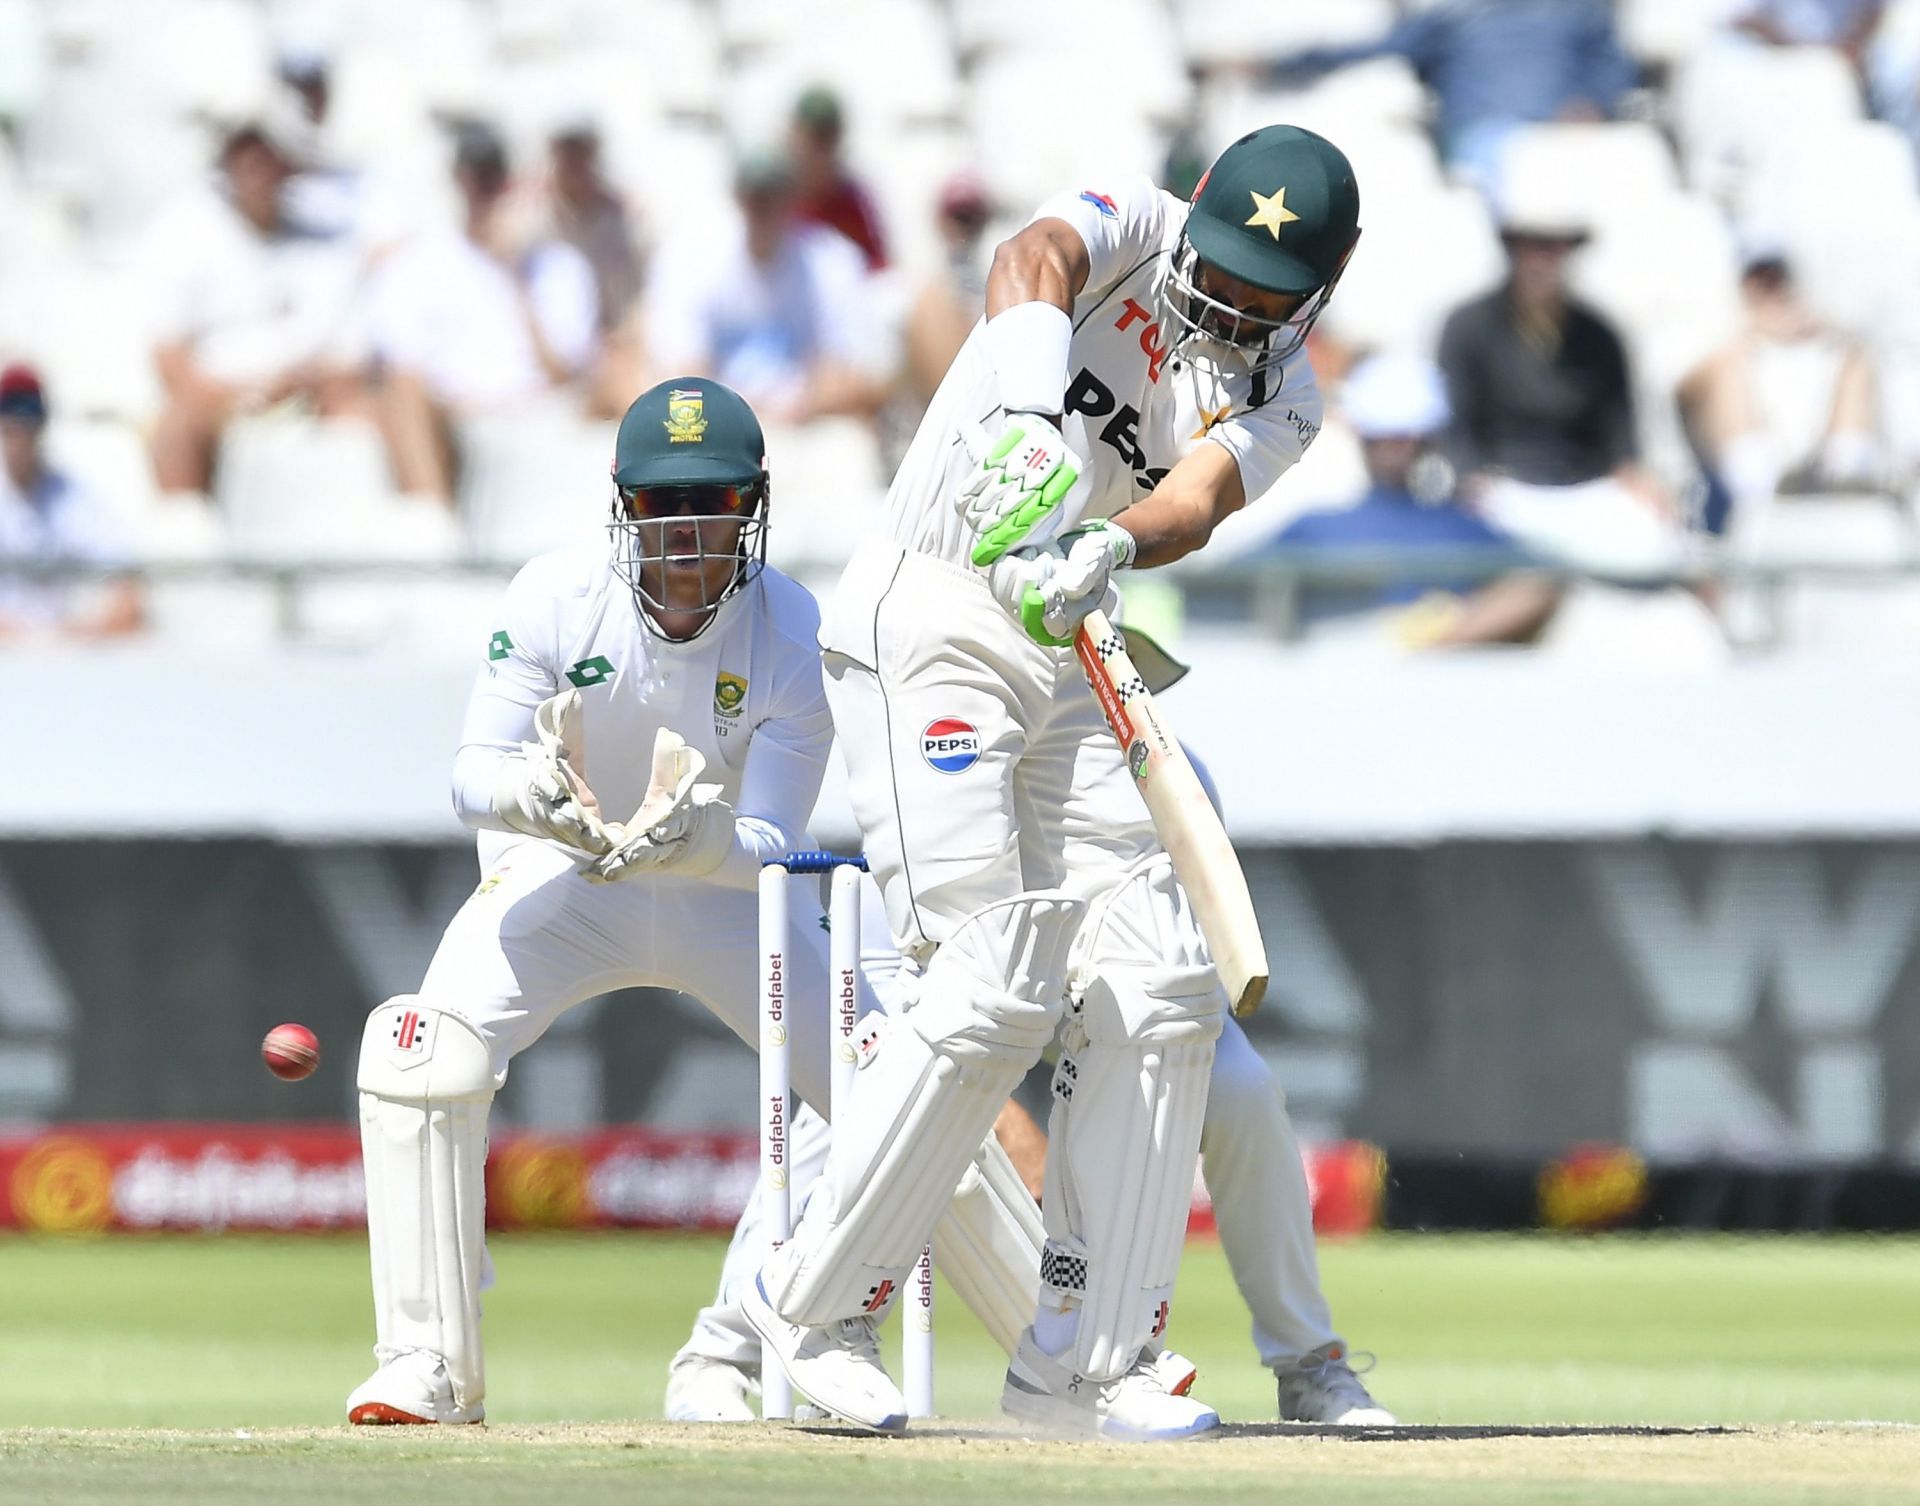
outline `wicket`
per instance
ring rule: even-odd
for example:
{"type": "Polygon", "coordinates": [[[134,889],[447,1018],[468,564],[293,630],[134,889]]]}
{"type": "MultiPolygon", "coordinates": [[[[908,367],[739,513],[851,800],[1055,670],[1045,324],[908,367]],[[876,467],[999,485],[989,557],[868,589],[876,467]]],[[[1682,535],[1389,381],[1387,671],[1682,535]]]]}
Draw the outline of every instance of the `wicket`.
{"type": "MultiPolygon", "coordinates": [[[[793,1109],[786,953],[789,936],[787,879],[795,875],[830,874],[829,929],[830,934],[829,1007],[831,1058],[829,1118],[837,1122],[853,1090],[856,1065],[855,1042],[861,945],[861,884],[866,858],[803,850],[761,868],[758,892],[762,990],[759,1065],[760,1176],[769,1255],[792,1236],[789,1130],[793,1109]]],[[[933,1416],[933,1270],[931,1246],[922,1250],[903,1297],[902,1387],[911,1418],[933,1416]]],[[[762,1366],[762,1418],[792,1418],[793,1400],[789,1383],[776,1365],[762,1366]]]]}

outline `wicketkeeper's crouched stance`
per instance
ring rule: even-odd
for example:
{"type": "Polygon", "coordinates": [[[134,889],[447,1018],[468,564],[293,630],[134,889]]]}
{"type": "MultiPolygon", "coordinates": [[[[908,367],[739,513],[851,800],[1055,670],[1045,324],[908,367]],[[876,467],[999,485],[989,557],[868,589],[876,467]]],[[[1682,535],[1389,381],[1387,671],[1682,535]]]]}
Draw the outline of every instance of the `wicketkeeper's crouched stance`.
{"type": "Polygon", "coordinates": [[[1242,138],[1214,166],[1189,207],[1143,181],[1060,195],[997,253],[986,312],[937,394],[889,494],[893,538],[860,549],[823,614],[824,668],[855,810],[897,947],[913,968],[912,1004],[868,1039],[852,1101],[797,1232],[743,1294],[743,1312],[797,1389],[834,1414],[876,1430],[904,1426],[906,1404],[881,1365],[863,1309],[872,1291],[901,1285],[963,1168],[1019,1080],[1059,1031],[1037,1313],[1015,1347],[1001,1401],[1012,1416],[1050,1428],[1142,1439],[1185,1437],[1218,1426],[1215,1411],[1170,1387],[1146,1346],[1165,1331],[1224,995],[1198,924],[1067,643],[1122,566],[1160,564],[1186,554],[1297,459],[1318,425],[1320,402],[1301,348],[1357,237],[1358,196],[1346,158],[1317,135],[1278,126],[1242,138]]]}
{"type": "MultiPolygon", "coordinates": [[[[688,377],[649,390],[626,413],[615,445],[613,542],[536,558],[515,579],[471,700],[453,778],[457,810],[478,831],[482,881],[450,924],[417,994],[384,1003],[368,1019],[358,1068],[379,1368],[348,1400],[353,1423],[477,1422],[484,1414],[479,1298],[485,1264],[483,1171],[489,1109],[511,1062],[571,1004],[613,989],[652,984],[697,996],[750,1046],[757,1041],[758,952],[755,888],[761,863],[802,845],[832,738],[815,643],[819,611],[806,590],[763,564],[769,486],[761,429],[745,402],[719,383],[688,377]]],[[[818,929],[796,926],[788,957],[791,998],[819,1005],[793,1010],[793,1078],[800,1096],[824,1109],[828,1076],[825,941],[818,929]]],[[[995,1229],[1034,1212],[1012,1171],[990,1146],[980,1151],[993,1185],[976,1175],[944,1237],[958,1249],[974,1238],[985,1251],[982,1282],[1017,1303],[1026,1286],[1017,1267],[994,1268],[995,1229]],[[1025,1209],[998,1206],[994,1189],[1017,1194],[1025,1209]]]]}

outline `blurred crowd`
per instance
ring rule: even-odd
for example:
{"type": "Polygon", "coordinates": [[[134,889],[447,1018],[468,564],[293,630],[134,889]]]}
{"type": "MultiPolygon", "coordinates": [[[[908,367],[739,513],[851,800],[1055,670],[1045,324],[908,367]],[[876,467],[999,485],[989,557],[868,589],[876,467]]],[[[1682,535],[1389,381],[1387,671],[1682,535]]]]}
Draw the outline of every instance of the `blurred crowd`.
{"type": "MultiPolygon", "coordinates": [[[[979,313],[993,244],[1045,192],[1091,174],[1147,170],[1184,195],[1216,151],[1249,125],[1286,119],[1324,132],[1356,162],[1365,236],[1310,352],[1329,398],[1327,428],[1303,465],[1228,527],[1204,560],[1279,560],[1311,571],[1295,615],[1307,639],[1414,647],[1567,641],[1587,621],[1639,623],[1661,654],[1758,636],[1736,599],[1689,574],[1708,539],[1734,558],[1897,564],[1911,554],[1909,498],[1920,470],[1920,0],[1064,0],[1044,8],[987,0],[241,0],[0,0],[0,558],[85,561],[99,577],[80,586],[18,574],[0,583],[0,637],[113,634],[171,620],[133,582],[144,558],[514,560],[603,507],[606,425],[645,384],[677,373],[710,372],[744,392],[767,419],[791,560],[825,571],[876,518],[890,463],[979,313]]],[[[1908,623],[1906,599],[1884,590],[1865,611],[1814,600],[1796,627],[1850,647],[1908,623]]]]}

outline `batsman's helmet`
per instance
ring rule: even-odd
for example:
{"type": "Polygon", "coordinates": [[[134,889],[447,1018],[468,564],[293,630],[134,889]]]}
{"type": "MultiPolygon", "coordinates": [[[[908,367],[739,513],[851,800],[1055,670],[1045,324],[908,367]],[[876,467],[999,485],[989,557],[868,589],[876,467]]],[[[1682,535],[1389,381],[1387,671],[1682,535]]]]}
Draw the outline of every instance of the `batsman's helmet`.
{"type": "Polygon", "coordinates": [[[1335,145],[1310,130],[1275,124],[1249,133],[1228,147],[1201,178],[1175,253],[1168,286],[1168,310],[1174,322],[1176,348],[1199,338],[1220,339],[1240,349],[1258,369],[1278,364],[1299,350],[1334,290],[1359,237],[1359,195],[1351,163],[1335,145]],[[1262,318],[1235,307],[1202,288],[1203,267],[1211,267],[1261,290],[1298,296],[1300,306],[1284,320],[1262,318]]]}

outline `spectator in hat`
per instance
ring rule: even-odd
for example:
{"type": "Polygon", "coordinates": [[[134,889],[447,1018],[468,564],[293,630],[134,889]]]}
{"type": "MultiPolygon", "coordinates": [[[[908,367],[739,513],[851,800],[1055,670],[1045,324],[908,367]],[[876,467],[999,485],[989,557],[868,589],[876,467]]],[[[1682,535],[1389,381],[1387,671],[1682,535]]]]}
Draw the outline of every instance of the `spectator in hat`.
{"type": "Polygon", "coordinates": [[[491,128],[469,124],[457,132],[452,175],[463,211],[459,226],[425,234],[401,248],[382,268],[370,292],[368,325],[382,377],[382,407],[395,474],[403,493],[451,501],[455,474],[454,424],[469,416],[503,412],[570,387],[589,371],[598,349],[599,307],[593,267],[574,246],[528,227],[506,209],[510,175],[505,147],[491,128]]]}
{"type": "Polygon", "coordinates": [[[49,411],[40,377],[28,366],[15,364],[0,370],[0,564],[72,563],[102,573],[101,580],[82,582],[13,578],[0,572],[0,642],[49,637],[97,638],[130,633],[142,626],[143,612],[139,588],[121,572],[130,563],[123,547],[125,524],[90,489],[48,463],[42,444],[49,411]]]}
{"type": "Polygon", "coordinates": [[[1442,153],[1452,166],[1485,185],[1497,182],[1500,153],[1507,137],[1519,126],[1558,121],[1595,121],[1616,116],[1621,98],[1636,82],[1636,69],[1620,42],[1610,0],[1441,0],[1437,3],[1413,8],[1383,37],[1371,43],[1307,51],[1275,60],[1269,71],[1282,83],[1386,55],[1403,57],[1437,97],[1435,128],[1442,153]]]}
{"type": "Polygon", "coordinates": [[[1631,379],[1623,340],[1605,317],[1573,296],[1568,283],[1568,261],[1590,235],[1575,184],[1509,184],[1501,202],[1501,236],[1509,267],[1502,285],[1455,310],[1445,323],[1438,353],[1452,415],[1448,445],[1466,500],[1533,554],[1556,563],[1628,580],[1667,575],[1680,564],[1682,540],[1664,491],[1640,462],[1631,379]]]}
{"type": "Polygon", "coordinates": [[[917,415],[923,411],[976,322],[985,303],[986,277],[994,248],[986,242],[985,233],[994,211],[985,183],[973,172],[961,171],[950,176],[941,186],[936,207],[936,226],[942,249],[942,262],[914,298],[905,326],[905,395],[917,415]]]}
{"type": "Polygon", "coordinates": [[[1717,532],[1727,510],[1765,503],[1778,494],[1870,490],[1885,483],[1885,466],[1876,417],[1875,380],[1867,356],[1858,345],[1822,320],[1802,298],[1783,248],[1769,238],[1750,235],[1744,248],[1740,286],[1743,328],[1682,381],[1679,394],[1683,415],[1707,465],[1716,506],[1709,508],[1708,526],[1717,532]]]}
{"type": "Polygon", "coordinates": [[[804,91],[797,100],[789,125],[788,148],[794,174],[794,212],[801,219],[836,231],[861,249],[869,271],[883,270],[888,261],[880,218],[871,194],[852,175],[843,157],[845,124],[839,96],[825,87],[815,86],[804,91]]]}
{"type": "Polygon", "coordinates": [[[267,123],[249,122],[232,128],[221,143],[216,187],[195,191],[162,215],[141,258],[152,282],[154,354],[165,397],[152,439],[156,477],[161,490],[205,493],[210,487],[220,433],[235,416],[292,402],[324,415],[361,411],[364,397],[363,362],[350,317],[361,266],[349,247],[290,217],[282,193],[294,166],[286,143],[267,123]]]}
{"type": "Polygon", "coordinates": [[[1361,441],[1370,485],[1351,506],[1302,514],[1286,527],[1273,543],[1274,552],[1308,566],[1362,566],[1370,555],[1383,564],[1414,568],[1351,582],[1309,583],[1300,600],[1300,621],[1310,629],[1337,619],[1386,615],[1398,640],[1415,647],[1532,642],[1555,611],[1557,593],[1550,580],[1511,568],[1521,551],[1509,535],[1459,505],[1441,449],[1450,415],[1442,377],[1430,361],[1404,354],[1373,355],[1357,365],[1342,388],[1340,410],[1361,441]],[[1418,567],[1422,555],[1432,558],[1431,568],[1418,567]]]}
{"type": "Polygon", "coordinates": [[[647,290],[646,325],[650,359],[655,371],[707,371],[742,394],[765,418],[795,423],[833,414],[872,415],[886,397],[884,344],[873,324],[864,260],[856,247],[835,231],[801,220],[795,212],[792,167],[780,153],[756,153],[741,160],[734,179],[737,219],[721,228],[703,224],[662,248],[647,290]]]}

